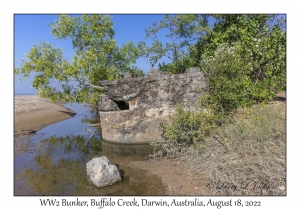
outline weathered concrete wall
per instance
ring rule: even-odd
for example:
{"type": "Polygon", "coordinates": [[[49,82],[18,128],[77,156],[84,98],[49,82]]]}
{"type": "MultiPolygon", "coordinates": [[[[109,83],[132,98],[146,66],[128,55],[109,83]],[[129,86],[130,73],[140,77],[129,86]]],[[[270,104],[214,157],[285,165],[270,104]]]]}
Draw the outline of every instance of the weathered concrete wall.
{"type": "Polygon", "coordinates": [[[98,83],[104,87],[105,94],[100,96],[99,101],[100,118],[102,130],[102,136],[104,140],[121,143],[140,143],[149,142],[153,140],[158,141],[164,141],[158,128],[161,121],[164,123],[168,122],[168,115],[172,113],[176,104],[181,103],[185,109],[194,109],[196,103],[200,97],[200,90],[207,88],[203,74],[199,68],[189,68],[182,74],[168,74],[152,69],[146,77],[132,78],[127,76],[123,79],[111,81],[102,81],[98,83]]]}

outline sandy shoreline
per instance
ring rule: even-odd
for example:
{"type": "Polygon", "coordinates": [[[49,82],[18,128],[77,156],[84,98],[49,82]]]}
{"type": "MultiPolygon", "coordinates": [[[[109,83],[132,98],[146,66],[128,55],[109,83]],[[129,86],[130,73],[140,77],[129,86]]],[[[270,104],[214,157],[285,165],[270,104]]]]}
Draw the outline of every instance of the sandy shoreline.
{"type": "Polygon", "coordinates": [[[30,131],[36,131],[54,123],[70,118],[74,116],[75,112],[71,110],[64,107],[62,103],[53,103],[49,100],[44,98],[40,98],[37,96],[14,96],[14,135],[17,136],[23,135],[30,134],[30,131]]]}

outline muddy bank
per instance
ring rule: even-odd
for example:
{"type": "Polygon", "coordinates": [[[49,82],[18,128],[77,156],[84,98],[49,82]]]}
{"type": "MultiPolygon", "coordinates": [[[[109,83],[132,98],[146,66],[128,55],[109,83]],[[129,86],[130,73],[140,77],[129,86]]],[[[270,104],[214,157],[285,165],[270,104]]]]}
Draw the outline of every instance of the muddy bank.
{"type": "Polygon", "coordinates": [[[64,107],[62,103],[53,103],[49,100],[44,98],[40,98],[37,96],[14,96],[14,136],[16,137],[24,135],[32,134],[34,132],[54,123],[70,118],[76,114],[76,113],[71,110],[64,107]]]}
{"type": "Polygon", "coordinates": [[[31,144],[30,138],[35,132],[47,126],[70,118],[76,114],[75,112],[71,110],[64,107],[62,103],[53,103],[49,100],[44,98],[40,98],[37,96],[30,95],[26,96],[14,96],[14,144],[15,150],[14,155],[17,156],[25,152],[33,150],[36,146],[31,144]]]}
{"type": "Polygon", "coordinates": [[[187,170],[187,165],[186,161],[185,161],[180,158],[170,159],[159,159],[144,161],[138,161],[130,162],[127,166],[144,171],[150,174],[153,174],[162,180],[163,187],[166,191],[167,195],[176,195],[195,196],[201,193],[205,194],[206,188],[205,184],[206,184],[205,180],[198,175],[200,174],[195,174],[189,170],[187,170]]]}

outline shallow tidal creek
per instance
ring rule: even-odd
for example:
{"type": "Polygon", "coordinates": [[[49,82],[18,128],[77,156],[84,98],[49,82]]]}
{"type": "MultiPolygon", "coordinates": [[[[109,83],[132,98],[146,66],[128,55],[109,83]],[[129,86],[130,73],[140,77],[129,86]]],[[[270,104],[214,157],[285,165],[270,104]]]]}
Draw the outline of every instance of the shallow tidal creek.
{"type": "Polygon", "coordinates": [[[154,175],[141,170],[130,167],[130,162],[135,161],[146,160],[153,149],[150,145],[125,145],[108,143],[102,140],[100,134],[101,132],[100,127],[88,127],[91,123],[95,121],[95,114],[91,112],[88,106],[79,104],[64,105],[77,113],[74,117],[54,124],[46,127],[33,135],[24,137],[23,141],[26,142],[26,149],[21,153],[14,156],[14,196],[37,195],[75,195],[79,196],[90,195],[98,195],[107,196],[120,195],[124,196],[129,195],[165,195],[166,193],[162,185],[161,179],[154,175]],[[107,187],[99,188],[93,185],[89,180],[86,173],[86,163],[94,157],[100,156],[106,156],[110,161],[118,167],[122,177],[122,182],[107,187]],[[89,129],[96,134],[91,138],[91,133],[83,129],[89,129]]]}

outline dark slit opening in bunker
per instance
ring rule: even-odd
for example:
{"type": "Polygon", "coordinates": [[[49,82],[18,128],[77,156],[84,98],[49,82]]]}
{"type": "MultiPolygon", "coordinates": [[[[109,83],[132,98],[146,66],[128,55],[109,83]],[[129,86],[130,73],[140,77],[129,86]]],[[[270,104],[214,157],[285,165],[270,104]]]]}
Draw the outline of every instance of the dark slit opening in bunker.
{"type": "Polygon", "coordinates": [[[120,110],[129,110],[129,103],[125,101],[114,101],[117,105],[120,110]]]}

